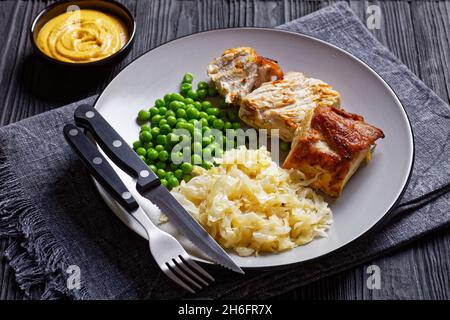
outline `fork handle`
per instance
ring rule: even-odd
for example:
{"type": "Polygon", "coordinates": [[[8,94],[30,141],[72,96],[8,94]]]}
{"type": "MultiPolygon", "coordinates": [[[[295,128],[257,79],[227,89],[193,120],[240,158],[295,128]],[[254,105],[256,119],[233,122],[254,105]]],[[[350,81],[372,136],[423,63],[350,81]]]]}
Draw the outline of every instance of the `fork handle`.
{"type": "Polygon", "coordinates": [[[74,117],[77,125],[87,128],[94,135],[96,140],[104,151],[113,162],[130,175],[137,178],[137,189],[140,191],[146,191],[160,185],[160,180],[149,168],[112,127],[100,114],[96,109],[89,105],[83,104],[78,107],[75,111],[74,117]]]}
{"type": "Polygon", "coordinates": [[[103,187],[108,190],[114,199],[129,212],[138,208],[138,204],[132,196],[117,174],[97,148],[84,134],[79,128],[71,124],[67,124],[63,130],[65,138],[70,146],[78,155],[90,172],[103,187]]]}

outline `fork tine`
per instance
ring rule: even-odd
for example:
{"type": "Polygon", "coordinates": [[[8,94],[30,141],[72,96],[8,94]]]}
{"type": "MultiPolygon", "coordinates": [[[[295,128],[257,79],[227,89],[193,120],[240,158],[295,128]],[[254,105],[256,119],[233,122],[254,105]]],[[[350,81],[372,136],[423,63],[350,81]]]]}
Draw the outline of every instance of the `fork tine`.
{"type": "Polygon", "coordinates": [[[180,258],[181,256],[176,259],[175,258],[175,263],[177,263],[185,272],[190,274],[192,276],[198,281],[201,282],[204,286],[208,286],[209,284],[203,279],[190,269],[182,259],[180,258]]]}
{"type": "Polygon", "coordinates": [[[183,282],[176,274],[172,272],[168,266],[164,265],[162,265],[161,268],[166,275],[173,281],[183,288],[190,292],[191,293],[195,293],[195,291],[183,282]]]}
{"type": "Polygon", "coordinates": [[[201,274],[210,280],[214,282],[215,280],[211,275],[193,260],[190,257],[187,253],[181,256],[182,260],[186,261],[189,265],[190,266],[196,270],[201,274]]]}
{"type": "Polygon", "coordinates": [[[167,263],[177,274],[181,275],[184,279],[188,281],[199,289],[200,289],[203,287],[200,285],[189,277],[184,271],[179,268],[177,264],[176,264],[172,261],[171,261],[167,263]]]}

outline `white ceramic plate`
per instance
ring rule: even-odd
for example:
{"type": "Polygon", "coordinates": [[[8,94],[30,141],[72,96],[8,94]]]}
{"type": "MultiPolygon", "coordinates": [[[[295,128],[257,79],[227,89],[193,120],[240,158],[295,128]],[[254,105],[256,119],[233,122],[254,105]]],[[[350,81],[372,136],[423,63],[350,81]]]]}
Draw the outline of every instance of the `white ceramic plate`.
{"type": "MultiPolygon", "coordinates": [[[[270,29],[245,28],[216,30],[192,35],[167,43],[144,54],[128,66],[111,82],[98,99],[95,106],[130,145],[138,137],[139,127],[135,120],[139,109],[151,107],[156,99],[169,92],[177,92],[183,75],[188,72],[193,72],[196,81],[207,80],[206,69],[209,62],[228,48],[242,46],[251,46],[261,55],[277,60],[284,71],[300,71],[331,84],[342,96],[342,105],[346,110],[363,115],[367,122],[381,128],[387,137],[379,141],[371,162],[360,169],[350,180],[340,198],[330,205],[334,216],[334,222],[326,238],[318,239],[308,244],[283,253],[262,255],[257,257],[241,257],[230,253],[235,263],[245,268],[273,267],[302,262],[324,255],[344,246],[368,231],[388,213],[401,196],[407,184],[414,158],[414,148],[412,131],[406,114],[400,102],[385,81],[366,65],[348,53],[330,44],[305,35],[270,29]]],[[[99,185],[101,196],[118,216],[132,229],[145,238],[145,233],[108,195],[99,185]]],[[[159,214],[153,205],[136,192],[133,180],[116,168],[125,183],[141,206],[148,209],[153,220],[158,223],[159,214]]],[[[161,227],[175,235],[194,257],[203,258],[168,222],[161,227]]]]}

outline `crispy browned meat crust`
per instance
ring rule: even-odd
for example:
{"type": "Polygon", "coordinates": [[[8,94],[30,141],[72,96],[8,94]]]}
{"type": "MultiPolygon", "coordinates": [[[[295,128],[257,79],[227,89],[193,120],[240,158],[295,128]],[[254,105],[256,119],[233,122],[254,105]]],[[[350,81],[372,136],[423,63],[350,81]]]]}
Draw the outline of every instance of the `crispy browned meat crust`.
{"type": "Polygon", "coordinates": [[[367,153],[367,151],[375,142],[378,138],[384,138],[383,132],[379,129],[364,122],[364,118],[356,114],[349,113],[334,107],[317,107],[311,120],[311,127],[294,138],[293,146],[288,156],[283,165],[284,168],[295,168],[304,172],[308,178],[312,178],[319,174],[319,179],[313,183],[313,187],[320,189],[329,195],[336,197],[340,195],[344,186],[347,176],[351,171],[356,159],[361,156],[361,152],[367,153]],[[324,142],[330,147],[333,152],[327,152],[317,147],[316,143],[320,141],[324,142]]]}
{"type": "Polygon", "coordinates": [[[343,110],[332,107],[318,107],[315,111],[311,124],[312,128],[317,130],[322,133],[327,143],[341,156],[346,159],[351,159],[354,154],[365,149],[373,144],[378,138],[384,138],[384,133],[379,129],[371,125],[364,122],[364,118],[360,115],[349,113],[343,110]]]}

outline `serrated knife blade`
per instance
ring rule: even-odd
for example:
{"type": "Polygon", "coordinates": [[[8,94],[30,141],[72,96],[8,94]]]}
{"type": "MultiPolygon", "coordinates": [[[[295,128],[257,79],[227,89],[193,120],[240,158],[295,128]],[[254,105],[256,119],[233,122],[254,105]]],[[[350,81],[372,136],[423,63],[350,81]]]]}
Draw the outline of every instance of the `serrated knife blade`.
{"type": "Polygon", "coordinates": [[[139,157],[126,142],[102,116],[96,109],[89,105],[83,105],[79,106],[75,111],[74,118],[77,125],[88,129],[94,136],[96,141],[112,161],[120,168],[130,176],[137,178],[136,190],[143,196],[159,207],[171,220],[171,221],[177,228],[183,234],[206,255],[219,264],[233,271],[243,274],[243,270],[235,263],[223,249],[202,227],[184,208],[170,193],[167,188],[162,185],[159,179],[139,157]]]}

